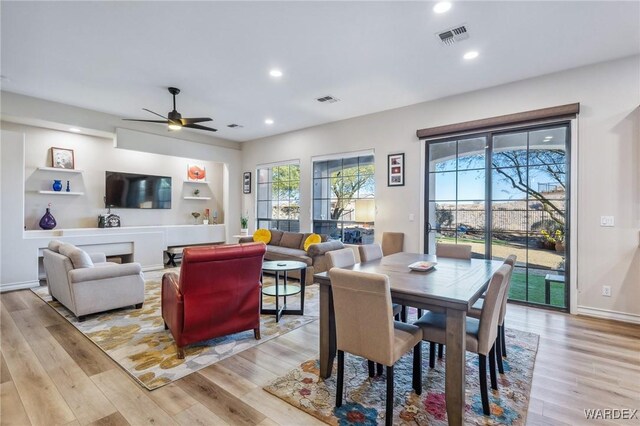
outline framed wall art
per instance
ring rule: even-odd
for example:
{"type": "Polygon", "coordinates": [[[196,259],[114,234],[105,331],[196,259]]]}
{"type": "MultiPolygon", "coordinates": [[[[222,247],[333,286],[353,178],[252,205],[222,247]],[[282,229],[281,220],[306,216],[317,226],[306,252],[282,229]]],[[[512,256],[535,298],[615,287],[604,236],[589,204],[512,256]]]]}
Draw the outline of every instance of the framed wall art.
{"type": "Polygon", "coordinates": [[[68,149],[55,147],[51,147],[52,167],[56,168],[67,169],[75,169],[74,158],[74,152],[72,149],[68,149]]]}
{"type": "Polygon", "coordinates": [[[398,154],[392,154],[388,155],[388,186],[404,186],[404,180],[405,174],[404,169],[404,165],[405,153],[400,153],[398,154]]]}
{"type": "Polygon", "coordinates": [[[250,194],[251,192],[251,172],[244,172],[243,175],[243,193],[246,194],[250,194]]]}
{"type": "Polygon", "coordinates": [[[196,182],[199,181],[206,181],[206,168],[201,165],[187,164],[187,180],[196,182]]]}

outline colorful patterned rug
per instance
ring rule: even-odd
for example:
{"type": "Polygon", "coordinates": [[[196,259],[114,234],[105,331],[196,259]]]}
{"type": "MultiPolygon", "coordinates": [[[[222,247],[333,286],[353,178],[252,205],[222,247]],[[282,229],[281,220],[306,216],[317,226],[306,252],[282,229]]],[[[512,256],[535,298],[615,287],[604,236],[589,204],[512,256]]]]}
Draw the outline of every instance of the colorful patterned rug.
{"type": "MultiPolygon", "coordinates": [[[[366,360],[345,353],[344,402],[340,409],[335,409],[336,366],[332,376],[326,380],[319,379],[319,364],[317,360],[310,360],[266,386],[265,390],[330,425],[376,425],[384,422],[386,390],[386,374],[369,379],[366,360]]],[[[532,378],[539,337],[535,334],[507,329],[508,358],[504,360],[505,374],[498,377],[498,391],[489,391],[491,417],[483,416],[479,385],[478,356],[467,352],[466,369],[466,405],[465,425],[525,425],[532,378]]],[[[395,365],[394,425],[447,425],[445,398],[445,362],[438,359],[434,370],[428,367],[428,344],[423,345],[423,392],[419,397],[411,388],[412,366],[412,354],[408,353],[395,365]]]]}
{"type": "MultiPolygon", "coordinates": [[[[284,315],[277,324],[273,315],[261,315],[261,340],[254,340],[253,331],[247,331],[206,341],[188,346],[185,350],[185,359],[178,359],[173,338],[168,330],[164,331],[164,324],[161,314],[161,276],[163,272],[172,271],[178,272],[178,267],[162,271],[145,273],[145,301],[142,309],[121,309],[88,316],[84,322],[79,322],[73,314],[58,302],[53,302],[46,286],[33,289],[34,293],[46,302],[146,388],[150,390],[156,389],[226,358],[270,340],[316,320],[318,316],[319,294],[317,285],[307,286],[305,294],[305,316],[284,315]]],[[[293,306],[298,306],[299,300],[296,296],[287,297],[287,302],[293,306]]],[[[265,297],[265,308],[269,306],[274,299],[265,297]]],[[[265,276],[265,284],[269,286],[271,278],[265,276]]]]}

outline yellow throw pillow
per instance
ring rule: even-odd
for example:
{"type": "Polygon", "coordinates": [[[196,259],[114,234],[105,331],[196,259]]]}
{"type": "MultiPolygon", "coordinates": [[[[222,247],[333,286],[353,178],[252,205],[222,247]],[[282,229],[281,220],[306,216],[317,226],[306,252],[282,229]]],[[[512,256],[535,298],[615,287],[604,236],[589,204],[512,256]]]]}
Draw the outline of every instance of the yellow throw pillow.
{"type": "Polygon", "coordinates": [[[309,247],[313,244],[317,244],[321,242],[321,236],[317,234],[313,234],[309,235],[306,239],[304,243],[304,250],[307,251],[309,247]]]}
{"type": "Polygon", "coordinates": [[[254,242],[263,242],[267,245],[271,240],[271,233],[268,229],[260,229],[256,230],[253,235],[253,238],[254,242]]]}

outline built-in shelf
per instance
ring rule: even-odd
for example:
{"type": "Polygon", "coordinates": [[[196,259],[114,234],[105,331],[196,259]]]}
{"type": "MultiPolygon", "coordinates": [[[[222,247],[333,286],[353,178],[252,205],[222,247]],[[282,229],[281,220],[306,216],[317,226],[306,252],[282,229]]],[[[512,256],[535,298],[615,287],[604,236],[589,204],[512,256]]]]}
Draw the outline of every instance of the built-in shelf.
{"type": "Polygon", "coordinates": [[[37,192],[41,194],[54,195],[84,195],[84,192],[59,191],[41,190],[37,192]]]}
{"type": "Polygon", "coordinates": [[[199,184],[209,184],[209,182],[208,181],[200,180],[201,181],[184,180],[184,183],[199,184]]]}
{"type": "Polygon", "coordinates": [[[211,200],[211,197],[202,197],[190,196],[186,196],[182,198],[186,200],[211,200]]]}
{"type": "Polygon", "coordinates": [[[83,172],[83,170],[75,169],[68,169],[49,167],[38,167],[38,170],[42,171],[53,172],[70,173],[74,174],[78,174],[83,172]]]}

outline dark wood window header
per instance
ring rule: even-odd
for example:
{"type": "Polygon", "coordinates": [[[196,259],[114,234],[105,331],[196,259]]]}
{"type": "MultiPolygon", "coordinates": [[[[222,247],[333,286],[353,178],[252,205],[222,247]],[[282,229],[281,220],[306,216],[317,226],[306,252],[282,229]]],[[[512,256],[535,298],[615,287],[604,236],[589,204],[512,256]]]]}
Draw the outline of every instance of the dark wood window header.
{"type": "Polygon", "coordinates": [[[493,128],[539,121],[551,119],[568,119],[575,118],[581,108],[579,102],[570,104],[540,109],[499,116],[454,124],[422,129],[417,130],[417,138],[422,139],[448,135],[486,130],[493,128]]]}

